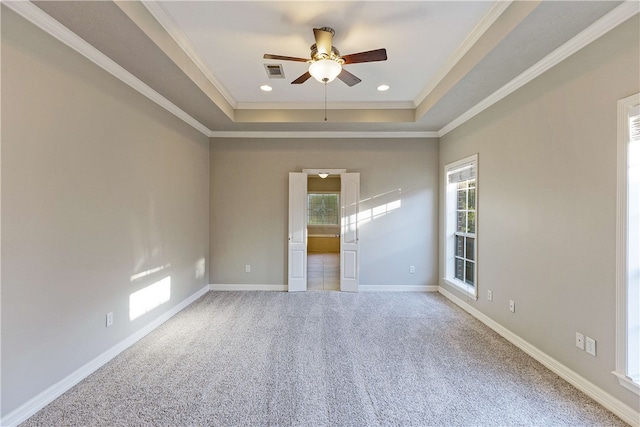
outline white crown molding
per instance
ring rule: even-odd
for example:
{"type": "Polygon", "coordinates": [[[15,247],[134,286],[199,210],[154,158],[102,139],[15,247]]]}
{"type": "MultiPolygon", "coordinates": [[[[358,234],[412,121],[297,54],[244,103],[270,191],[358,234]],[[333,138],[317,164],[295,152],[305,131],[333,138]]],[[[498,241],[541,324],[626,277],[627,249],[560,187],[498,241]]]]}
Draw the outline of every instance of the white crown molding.
{"type": "Polygon", "coordinates": [[[142,0],[141,2],[145,7],[158,22],[204,75],[234,109],[239,108],[237,102],[220,81],[215,76],[206,62],[198,52],[186,35],[182,32],[177,24],[170,16],[159,1],[148,1],[142,0]]]}
{"type": "Polygon", "coordinates": [[[3,3],[12,10],[58,40],[70,47],[97,65],[188,124],[208,137],[243,138],[431,138],[438,137],[438,132],[224,132],[212,131],[115,62],[40,9],[29,1],[11,1],[3,3]]]}
{"type": "MultiPolygon", "coordinates": [[[[410,101],[378,102],[330,102],[327,106],[327,110],[336,110],[351,109],[355,110],[364,109],[373,110],[414,109],[417,107],[410,101]]],[[[289,110],[320,110],[324,109],[324,103],[320,102],[310,102],[304,103],[288,102],[278,103],[274,102],[270,103],[263,103],[239,102],[236,108],[240,110],[264,110],[268,109],[289,110]]]]}
{"type": "MultiPolygon", "coordinates": [[[[29,1],[3,1],[2,3],[18,14],[50,35],[76,51],[98,66],[134,89],[200,132],[209,137],[244,138],[433,138],[438,137],[438,132],[295,132],[224,132],[212,131],[205,126],[108,57],[29,1]]],[[[342,108],[357,108],[355,103],[342,108]]],[[[399,108],[396,104],[395,109],[399,108]]]]}
{"type": "Polygon", "coordinates": [[[415,99],[413,103],[415,108],[420,105],[442,80],[455,66],[482,36],[494,23],[511,4],[513,0],[506,0],[504,1],[495,1],[489,10],[480,21],[463,41],[456,50],[446,61],[440,68],[433,77],[415,99]]]}
{"type": "Polygon", "coordinates": [[[20,424],[84,379],[118,355],[154,330],[182,310],[191,304],[209,291],[209,285],[204,287],[161,315],[139,330],[103,353],[69,375],[39,394],[8,414],[0,420],[0,425],[5,426],[12,426],[20,424]]]}
{"type": "Polygon", "coordinates": [[[277,138],[281,139],[290,138],[384,138],[439,138],[438,132],[324,132],[320,131],[314,132],[309,132],[305,131],[299,132],[270,132],[248,131],[244,132],[232,131],[213,131],[209,133],[209,137],[216,138],[277,138]]]}
{"type": "Polygon", "coordinates": [[[514,345],[539,362],[566,381],[595,400],[606,408],[631,425],[638,425],[638,421],[640,413],[614,397],[588,380],[539,349],[458,297],[454,294],[441,286],[438,290],[441,294],[514,345]]]}
{"type": "Polygon", "coordinates": [[[517,90],[600,37],[640,12],[640,3],[635,0],[627,0],[619,6],[578,34],[495,92],[438,131],[439,136],[443,136],[517,90]]]}
{"type": "Polygon", "coordinates": [[[21,16],[47,33],[79,53],[109,73],[134,89],[202,133],[208,136],[211,131],[205,126],[153,89],[108,57],[29,1],[3,1],[2,3],[21,16]]]}
{"type": "MultiPolygon", "coordinates": [[[[438,138],[446,134],[504,98],[579,50],[638,13],[640,8],[640,3],[634,0],[627,0],[622,4],[501,88],[436,132],[427,131],[419,132],[238,132],[212,131],[201,123],[71,31],[29,1],[2,1],[3,4],[44,31],[76,51],[100,67],[208,137],[245,138],[438,138]]],[[[486,30],[512,1],[495,3],[482,21],[466,39],[451,60],[451,66],[486,30]]],[[[177,39],[180,37],[170,33],[217,89],[221,88],[202,61],[193,51],[189,52],[177,39]]],[[[393,105],[381,104],[377,106],[365,105],[361,103],[343,103],[340,108],[332,105],[332,109],[345,108],[383,108],[398,109],[403,108],[402,103],[393,105]]],[[[142,2],[167,31],[166,22],[161,22],[159,9],[142,2]]],[[[253,109],[270,108],[274,105],[262,105],[250,105],[253,109]]],[[[224,97],[229,100],[228,94],[221,91],[224,97]]],[[[243,108],[249,108],[249,104],[242,104],[243,108]]],[[[318,108],[310,105],[306,108],[318,108]]],[[[422,93],[428,94],[431,89],[422,93]]]]}

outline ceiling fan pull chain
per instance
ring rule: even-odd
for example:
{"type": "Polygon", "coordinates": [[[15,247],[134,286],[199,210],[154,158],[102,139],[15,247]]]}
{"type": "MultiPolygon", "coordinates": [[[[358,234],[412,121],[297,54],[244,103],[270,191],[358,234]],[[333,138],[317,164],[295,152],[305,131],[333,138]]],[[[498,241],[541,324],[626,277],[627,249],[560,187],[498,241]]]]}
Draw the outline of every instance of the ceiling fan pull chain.
{"type": "Polygon", "coordinates": [[[327,81],[325,81],[324,84],[324,120],[326,123],[327,119],[327,81]]]}

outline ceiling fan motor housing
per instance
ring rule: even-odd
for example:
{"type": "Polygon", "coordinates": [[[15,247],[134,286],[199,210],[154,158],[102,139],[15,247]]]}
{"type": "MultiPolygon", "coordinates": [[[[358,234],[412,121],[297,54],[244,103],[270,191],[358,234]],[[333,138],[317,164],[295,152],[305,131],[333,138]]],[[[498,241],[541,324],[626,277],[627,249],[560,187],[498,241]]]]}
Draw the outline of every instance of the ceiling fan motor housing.
{"type": "Polygon", "coordinates": [[[318,52],[316,43],[310,46],[311,54],[311,60],[308,62],[313,62],[318,61],[324,59],[328,59],[333,60],[341,64],[344,64],[344,60],[341,58],[340,53],[336,47],[332,46],[330,55],[323,54],[318,52]]]}
{"type": "Polygon", "coordinates": [[[335,36],[335,30],[333,28],[329,27],[320,27],[319,30],[331,33],[332,37],[335,36]]]}

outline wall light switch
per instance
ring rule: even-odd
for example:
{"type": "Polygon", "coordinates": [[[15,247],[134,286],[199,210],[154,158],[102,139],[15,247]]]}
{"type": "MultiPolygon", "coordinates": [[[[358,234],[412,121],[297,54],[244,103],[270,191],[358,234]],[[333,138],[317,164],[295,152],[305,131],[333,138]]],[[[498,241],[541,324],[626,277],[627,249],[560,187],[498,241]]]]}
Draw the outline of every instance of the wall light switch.
{"type": "Polygon", "coordinates": [[[492,302],[493,298],[492,290],[487,290],[487,300],[492,302]]]}
{"type": "Polygon", "coordinates": [[[515,313],[515,302],[512,300],[510,300],[509,306],[509,310],[514,313],[515,313]]]}
{"type": "Polygon", "coordinates": [[[113,323],[113,312],[110,312],[106,314],[106,327],[110,327],[113,323]]]}
{"type": "Polygon", "coordinates": [[[586,352],[591,355],[595,357],[596,355],[596,340],[593,339],[589,337],[586,337],[586,352]]]}

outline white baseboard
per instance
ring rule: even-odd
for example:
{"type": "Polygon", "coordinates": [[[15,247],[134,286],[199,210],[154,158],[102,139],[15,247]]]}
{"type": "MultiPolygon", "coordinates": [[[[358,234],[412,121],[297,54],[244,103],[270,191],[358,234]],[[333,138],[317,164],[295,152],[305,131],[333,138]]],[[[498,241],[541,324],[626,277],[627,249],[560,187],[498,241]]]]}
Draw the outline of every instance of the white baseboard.
{"type": "MultiPolygon", "coordinates": [[[[438,292],[440,286],[428,285],[359,285],[359,291],[366,292],[374,292],[378,291],[383,292],[438,292]]],[[[210,290],[215,291],[282,291],[286,292],[288,289],[287,285],[259,284],[210,284],[210,290]]]]}
{"type": "Polygon", "coordinates": [[[78,369],[60,381],[48,388],[8,414],[0,420],[0,425],[8,427],[18,425],[30,417],[101,367],[172,317],[209,291],[209,286],[206,286],[201,289],[168,311],[161,315],[150,323],[138,331],[78,369]]]}
{"type": "Polygon", "coordinates": [[[288,289],[287,285],[261,284],[210,284],[208,288],[212,291],[280,291],[280,292],[289,290],[288,289]]]}
{"type": "Polygon", "coordinates": [[[443,287],[439,287],[440,293],[520,349],[555,373],[578,389],[583,392],[632,426],[640,426],[640,413],[619,400],[578,374],[523,339],[467,303],[443,287]]]}
{"type": "Polygon", "coordinates": [[[359,285],[359,291],[366,292],[438,292],[440,286],[428,285],[359,285]]]}

